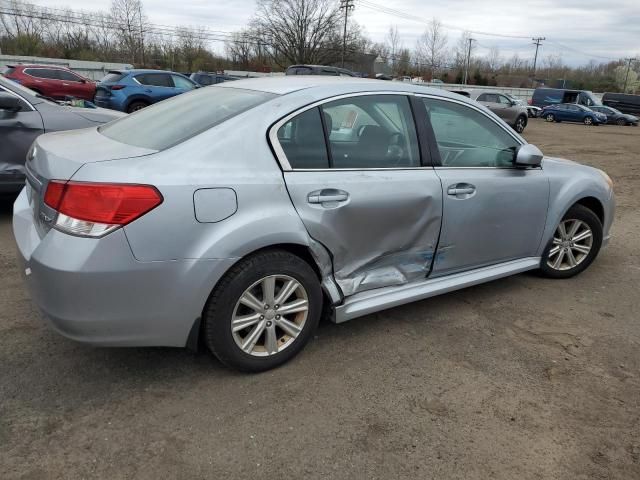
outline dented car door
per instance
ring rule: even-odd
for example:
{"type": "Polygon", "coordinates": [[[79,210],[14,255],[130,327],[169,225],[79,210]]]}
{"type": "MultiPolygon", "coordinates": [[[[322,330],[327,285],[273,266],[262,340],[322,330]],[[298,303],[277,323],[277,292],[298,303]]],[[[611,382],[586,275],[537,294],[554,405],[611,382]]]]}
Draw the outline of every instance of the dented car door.
{"type": "Polygon", "coordinates": [[[442,191],[441,182],[431,166],[426,166],[423,161],[408,96],[400,95],[374,94],[350,96],[315,106],[284,120],[278,126],[278,142],[286,159],[284,177],[293,203],[311,237],[323,244],[332,254],[335,279],[345,296],[365,290],[423,280],[430,271],[440,229],[442,206],[442,191]]]}

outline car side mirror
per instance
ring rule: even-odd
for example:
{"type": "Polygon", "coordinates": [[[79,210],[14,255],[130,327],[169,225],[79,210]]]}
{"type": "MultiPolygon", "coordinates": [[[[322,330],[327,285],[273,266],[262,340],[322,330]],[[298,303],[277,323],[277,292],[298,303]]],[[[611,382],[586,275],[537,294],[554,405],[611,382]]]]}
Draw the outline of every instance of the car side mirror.
{"type": "Polygon", "coordinates": [[[516,150],[514,162],[515,165],[521,167],[540,167],[543,157],[543,153],[535,145],[529,144],[522,145],[516,150]]]}
{"type": "Polygon", "coordinates": [[[7,93],[0,92],[0,110],[9,111],[7,112],[15,113],[19,112],[22,108],[22,104],[19,98],[7,93]]]}

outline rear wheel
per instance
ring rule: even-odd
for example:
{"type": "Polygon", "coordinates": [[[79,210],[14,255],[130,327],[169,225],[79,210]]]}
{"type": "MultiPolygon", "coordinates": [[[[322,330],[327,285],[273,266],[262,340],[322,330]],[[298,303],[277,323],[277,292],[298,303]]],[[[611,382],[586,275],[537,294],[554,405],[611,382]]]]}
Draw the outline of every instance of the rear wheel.
{"type": "Polygon", "coordinates": [[[140,110],[150,105],[146,102],[142,101],[134,101],[129,105],[127,109],[127,113],[132,113],[136,111],[140,110]]]}
{"type": "Polygon", "coordinates": [[[550,113],[545,116],[545,120],[548,122],[554,122],[555,120],[555,116],[552,114],[550,113]]]}
{"type": "Polygon", "coordinates": [[[617,125],[624,126],[627,124],[626,120],[624,118],[620,118],[616,121],[617,125]]]}
{"type": "Polygon", "coordinates": [[[594,119],[590,116],[588,116],[584,118],[583,123],[586,125],[590,126],[594,124],[594,119]]]}
{"type": "Polygon", "coordinates": [[[569,278],[585,270],[593,261],[601,248],[602,240],[602,224],[594,212],[581,205],[573,205],[565,215],[557,228],[542,257],[541,270],[544,275],[553,278],[569,278]]]}
{"type": "Polygon", "coordinates": [[[216,287],[209,300],[204,312],[204,336],[208,347],[220,361],[229,367],[248,372],[257,372],[274,368],[294,357],[308,342],[317,326],[323,306],[320,284],[314,270],[302,259],[285,251],[275,250],[256,254],[241,261],[226,274],[216,287]]]}

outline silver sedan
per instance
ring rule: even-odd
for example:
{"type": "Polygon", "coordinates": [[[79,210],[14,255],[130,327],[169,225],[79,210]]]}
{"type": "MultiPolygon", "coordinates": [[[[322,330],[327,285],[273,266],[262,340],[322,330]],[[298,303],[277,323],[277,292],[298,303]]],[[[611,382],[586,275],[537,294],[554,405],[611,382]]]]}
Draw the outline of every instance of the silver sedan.
{"type": "Polygon", "coordinates": [[[546,157],[492,113],[471,100],[442,90],[370,80],[297,76],[237,81],[187,93],[98,128],[42,135],[32,146],[26,163],[27,184],[15,203],[13,227],[27,282],[34,299],[57,332],[76,340],[102,346],[196,346],[200,338],[223,363],[243,371],[260,371],[278,366],[298,353],[311,338],[322,314],[337,322],[532,269],[558,280],[576,275],[588,267],[608,240],[615,205],[611,179],[602,171],[570,161],[546,157]]]}

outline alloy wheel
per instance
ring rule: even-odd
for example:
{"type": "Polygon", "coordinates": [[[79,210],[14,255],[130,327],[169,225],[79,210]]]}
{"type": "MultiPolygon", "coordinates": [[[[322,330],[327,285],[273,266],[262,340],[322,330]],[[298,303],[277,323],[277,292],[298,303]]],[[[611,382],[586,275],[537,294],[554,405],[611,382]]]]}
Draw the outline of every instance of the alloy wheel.
{"type": "Polygon", "coordinates": [[[525,119],[521,117],[519,117],[516,122],[516,130],[518,133],[522,133],[524,131],[526,124],[525,119]]]}
{"type": "Polygon", "coordinates": [[[309,301],[307,293],[302,284],[292,277],[285,275],[270,275],[259,280],[246,289],[238,301],[233,312],[231,326],[233,338],[239,348],[249,355],[262,357],[277,354],[291,345],[302,331],[307,320],[309,312],[309,301]]]}
{"type": "Polygon", "coordinates": [[[593,124],[593,120],[592,118],[588,116],[589,117],[585,117],[584,122],[585,125],[591,125],[593,124]]]}
{"type": "Polygon", "coordinates": [[[553,114],[548,114],[546,117],[546,121],[549,122],[553,122],[555,119],[553,114]]]}
{"type": "Polygon", "coordinates": [[[552,246],[547,256],[547,265],[553,269],[562,271],[571,269],[582,263],[588,256],[591,251],[593,240],[593,233],[591,229],[584,221],[575,219],[568,219],[562,221],[557,228],[552,242],[552,246]]]}

